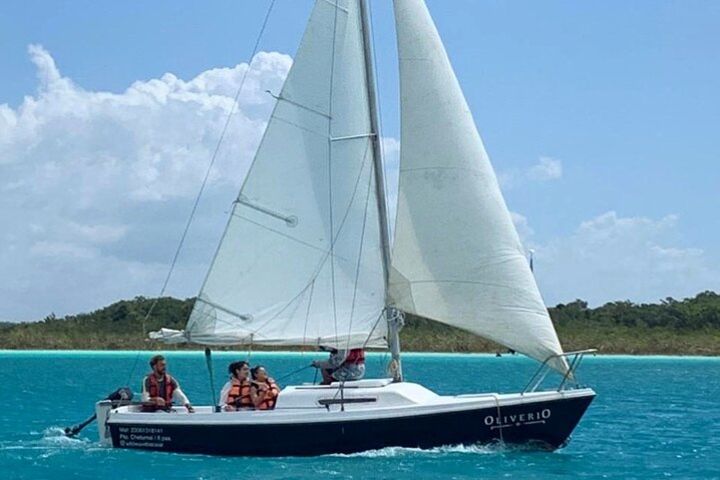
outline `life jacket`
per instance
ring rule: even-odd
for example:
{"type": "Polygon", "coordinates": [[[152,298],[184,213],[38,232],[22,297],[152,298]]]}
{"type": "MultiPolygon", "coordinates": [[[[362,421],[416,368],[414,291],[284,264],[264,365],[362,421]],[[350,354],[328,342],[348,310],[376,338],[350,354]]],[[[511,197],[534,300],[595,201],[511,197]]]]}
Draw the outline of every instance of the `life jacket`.
{"type": "Polygon", "coordinates": [[[245,379],[242,383],[236,378],[232,376],[230,390],[228,394],[227,404],[239,408],[250,408],[254,407],[250,393],[251,385],[249,381],[245,379]]]}
{"type": "MultiPolygon", "coordinates": [[[[256,408],[260,410],[270,410],[274,409],[277,402],[277,398],[279,393],[279,387],[272,378],[268,378],[265,382],[268,388],[267,388],[265,396],[263,400],[256,408]]],[[[257,394],[261,393],[259,387],[255,386],[253,387],[257,389],[257,394]]]]}
{"type": "Polygon", "coordinates": [[[360,348],[355,349],[351,349],[348,354],[342,365],[360,365],[365,363],[365,354],[364,349],[360,348]]]}
{"type": "Polygon", "coordinates": [[[161,408],[167,409],[172,406],[172,398],[176,387],[172,377],[168,374],[164,374],[164,388],[162,392],[160,388],[160,383],[154,373],[150,373],[147,377],[149,385],[148,392],[150,398],[161,397],[165,402],[165,407],[159,407],[155,405],[143,405],[143,411],[155,411],[161,408]]]}

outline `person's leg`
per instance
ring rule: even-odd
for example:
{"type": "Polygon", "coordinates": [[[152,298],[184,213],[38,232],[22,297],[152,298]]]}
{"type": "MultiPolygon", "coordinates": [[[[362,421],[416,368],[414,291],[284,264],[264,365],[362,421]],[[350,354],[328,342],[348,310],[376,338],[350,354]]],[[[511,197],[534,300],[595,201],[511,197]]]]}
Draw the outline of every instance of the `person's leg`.
{"type": "Polygon", "coordinates": [[[327,385],[331,384],[333,380],[332,375],[332,370],[328,369],[321,369],[322,379],[321,385],[327,385]]]}
{"type": "Polygon", "coordinates": [[[343,382],[350,380],[353,380],[350,376],[347,368],[343,367],[342,367],[332,372],[332,377],[334,381],[343,382]]]}
{"type": "Polygon", "coordinates": [[[364,375],[364,367],[362,370],[356,367],[342,367],[331,373],[334,380],[342,382],[349,381],[353,381],[362,379],[364,375]]]}

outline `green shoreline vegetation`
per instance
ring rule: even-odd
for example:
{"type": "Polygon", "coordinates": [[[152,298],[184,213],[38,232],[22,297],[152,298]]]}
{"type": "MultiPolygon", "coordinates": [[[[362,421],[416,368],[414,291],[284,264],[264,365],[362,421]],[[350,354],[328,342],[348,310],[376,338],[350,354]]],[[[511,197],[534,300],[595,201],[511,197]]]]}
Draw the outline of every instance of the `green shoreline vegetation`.
{"type": "MultiPolygon", "coordinates": [[[[706,290],[694,297],[680,300],[668,298],[656,304],[637,304],[627,301],[612,302],[592,309],[582,300],[557,305],[549,310],[565,351],[595,347],[602,353],[693,355],[720,355],[720,295],[706,290]]],[[[197,345],[167,345],[148,341],[142,336],[143,322],[146,331],[156,330],[162,327],[183,329],[195,299],[160,298],[150,317],[143,321],[154,299],[137,297],[132,300],[124,300],[92,312],[58,318],[53,314],[38,322],[13,323],[0,323],[0,349],[39,349],[160,350],[197,349],[197,345]]],[[[419,317],[408,316],[400,338],[405,351],[447,352],[505,352],[505,348],[467,332],[419,317]]]]}

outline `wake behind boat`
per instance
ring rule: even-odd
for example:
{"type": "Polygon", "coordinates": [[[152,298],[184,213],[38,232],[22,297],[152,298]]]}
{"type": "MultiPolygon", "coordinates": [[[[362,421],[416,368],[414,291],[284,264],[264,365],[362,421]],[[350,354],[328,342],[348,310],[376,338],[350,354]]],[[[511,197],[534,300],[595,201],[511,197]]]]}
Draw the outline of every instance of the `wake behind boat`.
{"type": "Polygon", "coordinates": [[[536,284],[475,124],[430,14],[422,0],[394,0],[400,69],[401,135],[400,181],[393,247],[391,254],[369,17],[365,0],[317,0],[291,69],[277,100],[266,130],[184,331],[163,329],[150,335],[154,340],[212,345],[316,346],[342,350],[390,347],[392,378],[285,387],[280,393],[274,410],[223,412],[213,406],[148,413],[139,407],[106,400],[96,404],[101,440],[116,447],[230,455],[311,455],[354,452],[391,446],[427,448],[445,445],[495,442],[521,443],[536,442],[547,448],[558,448],[566,442],[596,393],[579,387],[574,373],[586,351],[564,353],[536,284]],[[403,379],[399,337],[405,312],[474,332],[542,363],[523,393],[443,396],[403,379]],[[551,369],[562,376],[552,391],[538,391],[551,369]]]}

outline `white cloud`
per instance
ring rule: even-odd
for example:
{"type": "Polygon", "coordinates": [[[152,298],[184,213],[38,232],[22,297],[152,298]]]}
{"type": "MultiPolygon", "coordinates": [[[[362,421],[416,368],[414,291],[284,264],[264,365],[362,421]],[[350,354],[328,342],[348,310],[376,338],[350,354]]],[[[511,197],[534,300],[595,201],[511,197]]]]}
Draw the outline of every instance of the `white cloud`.
{"type": "Polygon", "coordinates": [[[68,230],[80,238],[94,244],[111,243],[121,240],[125,235],[127,233],[128,227],[124,225],[115,226],[105,225],[84,225],[72,222],[67,225],[68,230]]]}
{"type": "Polygon", "coordinates": [[[563,174],[562,161],[560,160],[545,156],[541,156],[536,164],[522,169],[511,169],[504,171],[498,173],[498,179],[502,187],[506,189],[514,188],[532,182],[546,182],[561,179],[563,174]]]}
{"type": "MultiPolygon", "coordinates": [[[[211,69],[187,81],[168,73],[159,78],[135,82],[121,93],[85,90],[60,73],[50,53],[35,44],[28,49],[31,61],[35,64],[39,83],[37,93],[26,97],[16,109],[0,104],[0,222],[4,227],[0,233],[0,317],[22,320],[40,318],[53,310],[58,314],[80,312],[126,296],[157,294],[191,206],[247,65],[211,69]]],[[[255,151],[274,101],[265,91],[278,91],[292,61],[288,55],[262,52],[255,56],[223,146],[210,178],[210,183],[174,282],[173,294],[193,295],[203,277],[205,265],[224,224],[224,216],[255,151]]]]}
{"type": "Polygon", "coordinates": [[[528,170],[528,178],[539,181],[546,181],[558,179],[562,177],[562,161],[548,157],[540,157],[539,162],[528,170]]]}
{"type": "MultiPolygon", "coordinates": [[[[120,94],[85,90],[60,73],[51,55],[39,45],[28,49],[38,73],[38,91],[15,108],[0,104],[0,225],[0,318],[20,320],[41,318],[52,310],[59,314],[85,311],[121,298],[157,294],[218,136],[233,104],[234,94],[247,66],[211,69],[187,81],[168,73],[156,79],[135,82],[120,94]]],[[[679,297],[720,287],[720,273],[705,251],[683,246],[678,237],[678,218],[670,215],[663,218],[625,217],[609,212],[580,224],[571,235],[540,243],[525,216],[513,212],[513,221],[527,247],[536,249],[536,274],[549,304],[581,297],[594,304],[625,298],[637,301],[652,301],[669,295],[679,297]]],[[[292,59],[275,52],[256,55],[225,142],[168,293],[176,295],[195,295],[224,223],[227,211],[255,151],[274,100],[264,90],[279,91],[292,59]]],[[[500,175],[504,187],[562,178],[562,162],[542,156],[535,165],[500,175]]],[[[391,222],[395,213],[400,143],[395,138],[383,138],[391,222]]]]}
{"type": "Polygon", "coordinates": [[[525,244],[527,244],[534,233],[534,230],[530,226],[527,218],[519,213],[510,211],[511,218],[521,240],[525,244]]]}
{"type": "Polygon", "coordinates": [[[536,251],[536,273],[542,291],[549,304],[570,301],[576,298],[584,299],[595,305],[610,301],[627,299],[639,302],[651,302],[670,296],[678,298],[693,295],[701,291],[720,287],[720,270],[704,250],[680,246],[678,236],[678,216],[669,215],[659,219],[640,217],[620,217],[613,210],[580,224],[571,235],[542,244],[530,244],[536,251]]]}

